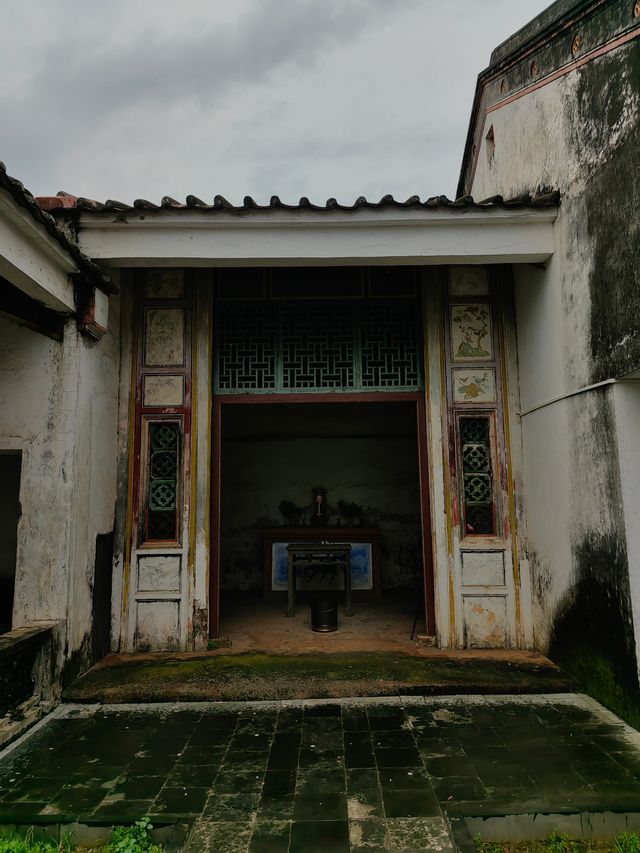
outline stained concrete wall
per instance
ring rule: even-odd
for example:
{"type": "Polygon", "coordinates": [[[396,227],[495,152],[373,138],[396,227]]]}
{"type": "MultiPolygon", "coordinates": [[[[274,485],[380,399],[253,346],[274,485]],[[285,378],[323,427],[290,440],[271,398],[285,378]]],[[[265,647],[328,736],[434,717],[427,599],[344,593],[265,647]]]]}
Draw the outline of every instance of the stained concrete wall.
{"type": "Polygon", "coordinates": [[[118,396],[119,324],[117,297],[112,298],[108,333],[100,343],[81,336],[73,319],[67,322],[61,343],[0,317],[0,449],[22,451],[20,498],[22,513],[18,527],[13,628],[38,620],[66,620],[66,640],[60,652],[69,664],[69,673],[79,671],[89,663],[93,580],[96,535],[114,529],[116,410],[118,396]]]}
{"type": "MultiPolygon", "coordinates": [[[[630,454],[637,438],[637,422],[619,410],[621,397],[613,385],[589,386],[616,379],[640,366],[640,286],[637,262],[640,251],[638,156],[640,149],[640,39],[636,38],[489,113],[483,120],[482,141],[492,125],[495,148],[482,147],[470,189],[477,199],[499,193],[507,197],[550,187],[561,190],[561,205],[555,227],[555,254],[547,268],[520,267],[515,270],[516,315],[525,470],[524,489],[533,584],[535,644],[569,662],[593,654],[606,663],[618,683],[633,688],[637,679],[634,622],[638,623],[637,604],[632,609],[632,593],[640,567],[637,561],[638,519],[629,507],[633,497],[630,454]]],[[[605,18],[597,24],[584,23],[581,42],[593,47],[610,37],[605,18]]],[[[631,4],[613,3],[607,13],[631,14],[631,4]]],[[[552,50],[566,50],[574,34],[568,32],[552,50]]],[[[559,53],[557,63],[567,62],[559,53]]]]}
{"type": "MultiPolygon", "coordinates": [[[[311,506],[311,489],[319,484],[327,489],[332,525],[339,515],[337,505],[340,499],[363,507],[367,526],[379,526],[382,531],[382,589],[417,589],[422,583],[418,466],[415,405],[407,404],[341,404],[253,405],[227,406],[223,414],[222,471],[222,590],[261,590],[263,583],[260,528],[286,523],[278,507],[282,501],[291,501],[299,507],[311,506]]],[[[306,513],[308,525],[310,509],[306,513]]]]}

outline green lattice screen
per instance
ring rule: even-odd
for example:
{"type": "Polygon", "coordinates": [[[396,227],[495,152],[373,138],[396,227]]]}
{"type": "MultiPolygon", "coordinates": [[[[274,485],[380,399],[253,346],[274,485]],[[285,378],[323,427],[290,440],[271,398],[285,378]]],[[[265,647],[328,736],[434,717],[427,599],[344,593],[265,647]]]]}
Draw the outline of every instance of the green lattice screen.
{"type": "Polygon", "coordinates": [[[336,390],[419,390],[422,386],[418,332],[419,310],[416,300],[390,301],[384,300],[266,301],[217,304],[217,348],[215,386],[220,393],[306,392],[336,390]]]}
{"type": "Polygon", "coordinates": [[[147,522],[147,540],[172,541],[177,539],[177,483],[179,448],[179,427],[177,423],[152,422],[149,426],[149,468],[147,522]]]}
{"type": "Polygon", "coordinates": [[[491,535],[495,533],[495,518],[491,461],[490,426],[489,417],[460,418],[459,429],[462,463],[464,499],[464,512],[465,530],[468,535],[491,535]]]}

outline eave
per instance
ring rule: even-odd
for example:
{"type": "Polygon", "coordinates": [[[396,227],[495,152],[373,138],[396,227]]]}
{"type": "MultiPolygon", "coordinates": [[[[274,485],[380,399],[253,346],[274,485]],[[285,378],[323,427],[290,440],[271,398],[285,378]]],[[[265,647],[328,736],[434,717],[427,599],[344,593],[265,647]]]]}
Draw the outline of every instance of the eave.
{"type": "Polygon", "coordinates": [[[449,207],[434,210],[422,207],[317,211],[270,209],[244,213],[217,211],[213,214],[195,209],[128,210],[96,213],[80,212],[77,220],[79,248],[87,255],[102,265],[113,267],[158,266],[248,266],[347,265],[545,263],[553,253],[553,226],[557,211],[556,207],[513,209],[503,207],[486,209],[449,207]]]}
{"type": "Polygon", "coordinates": [[[72,276],[80,271],[69,253],[49,235],[43,225],[35,221],[29,212],[19,205],[9,193],[0,188],[0,275],[41,304],[55,311],[69,314],[75,310],[72,276]]]}

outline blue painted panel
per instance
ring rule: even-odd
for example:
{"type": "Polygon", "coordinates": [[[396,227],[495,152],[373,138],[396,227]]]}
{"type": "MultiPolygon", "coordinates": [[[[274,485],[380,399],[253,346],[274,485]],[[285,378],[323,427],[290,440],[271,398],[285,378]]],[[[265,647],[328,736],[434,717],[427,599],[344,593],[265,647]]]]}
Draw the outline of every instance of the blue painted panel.
{"type": "MultiPolygon", "coordinates": [[[[372,569],[372,547],[370,543],[352,542],[351,565],[352,590],[371,590],[373,586],[372,569]]],[[[343,571],[315,570],[298,570],[296,589],[301,590],[342,590],[344,586],[343,571]]],[[[286,548],[291,542],[274,542],[272,546],[272,582],[271,587],[273,591],[286,591],[288,587],[288,554],[286,548]]]]}

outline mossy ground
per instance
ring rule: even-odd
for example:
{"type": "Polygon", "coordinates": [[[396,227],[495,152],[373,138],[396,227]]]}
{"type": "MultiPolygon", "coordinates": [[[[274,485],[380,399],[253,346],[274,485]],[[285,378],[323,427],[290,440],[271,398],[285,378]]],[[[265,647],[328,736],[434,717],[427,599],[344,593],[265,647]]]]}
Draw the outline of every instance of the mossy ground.
{"type": "Polygon", "coordinates": [[[301,655],[245,654],[227,655],[218,653],[194,658],[172,657],[117,659],[94,668],[64,692],[67,701],[183,701],[203,699],[254,700],[397,695],[452,693],[520,693],[557,692],[571,689],[571,684],[561,671],[551,664],[475,659],[435,658],[374,653],[310,654],[301,655]]]}
{"type": "Polygon", "coordinates": [[[606,657],[589,648],[573,646],[556,656],[566,672],[575,679],[581,690],[595,699],[635,728],[640,730],[640,697],[622,684],[610,662],[606,657]]]}

